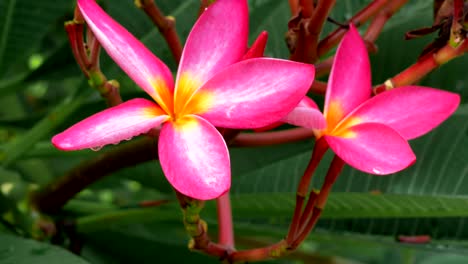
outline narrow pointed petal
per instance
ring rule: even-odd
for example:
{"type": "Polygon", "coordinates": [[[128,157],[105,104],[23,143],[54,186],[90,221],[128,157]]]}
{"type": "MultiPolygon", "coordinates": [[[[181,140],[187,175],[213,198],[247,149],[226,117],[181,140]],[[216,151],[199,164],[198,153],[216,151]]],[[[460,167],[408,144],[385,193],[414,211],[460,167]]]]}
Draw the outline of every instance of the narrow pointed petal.
{"type": "Polygon", "coordinates": [[[325,136],[326,140],[333,151],[350,166],[370,174],[383,175],[394,173],[404,169],[414,163],[416,158],[407,141],[394,130],[384,125],[376,123],[366,123],[354,126],[348,129],[349,130],[340,137],[336,136],[325,136]]]}
{"type": "Polygon", "coordinates": [[[334,127],[344,117],[363,102],[370,98],[371,94],[371,77],[369,60],[365,44],[354,25],[350,25],[350,29],[345,35],[337,50],[328,83],[325,102],[324,113],[326,119],[329,127],[334,127]]]}
{"type": "Polygon", "coordinates": [[[298,105],[298,106],[293,109],[288,115],[281,119],[281,121],[297,126],[314,129],[324,129],[326,126],[326,122],[324,117],[313,100],[305,96],[298,105]]]}
{"type": "Polygon", "coordinates": [[[106,50],[109,55],[136,83],[161,104],[158,93],[165,95],[168,91],[172,93],[173,87],[173,80],[171,72],[166,65],[148,50],[145,46],[123,27],[106,14],[94,0],[78,0],[78,6],[87,23],[102,46],[106,50]]]}
{"type": "Polygon", "coordinates": [[[205,120],[196,116],[186,116],[177,123],[169,122],[164,124],[160,134],[159,143],[159,155],[161,166],[166,177],[173,187],[178,191],[187,196],[201,200],[215,199],[230,189],[230,163],[228,150],[223,138],[213,126],[205,120]]]}
{"type": "Polygon", "coordinates": [[[268,37],[268,32],[264,31],[259,34],[259,35],[255,41],[252,45],[244,55],[242,59],[243,60],[254,58],[263,57],[268,37]]]}
{"type": "Polygon", "coordinates": [[[312,65],[277,59],[261,58],[253,58],[230,66],[210,80],[197,92],[190,102],[190,107],[200,109],[198,113],[215,126],[230,128],[257,128],[272,124],[288,114],[304,97],[314,79],[314,69],[312,65]]]}
{"type": "Polygon", "coordinates": [[[363,104],[350,115],[352,118],[356,118],[362,122],[375,122],[384,124],[394,129],[407,140],[418,137],[428,132],[437,126],[450,116],[455,111],[459,104],[460,98],[458,94],[426,87],[414,86],[404,86],[380,94],[367,101],[363,104]]]}
{"type": "Polygon", "coordinates": [[[85,119],[52,138],[52,142],[57,149],[66,150],[76,150],[88,148],[99,148],[109,144],[116,144],[123,140],[128,140],[137,135],[148,132],[151,129],[158,126],[168,118],[158,105],[146,99],[134,99],[105,110],[85,119]]]}
{"type": "Polygon", "coordinates": [[[248,30],[248,8],[246,0],[223,0],[214,2],[203,13],[193,27],[187,39],[180,62],[176,84],[176,90],[181,89],[185,91],[176,91],[176,95],[175,102],[184,101],[192,95],[194,91],[213,76],[214,74],[227,66],[239,61],[247,50],[248,30]]]}

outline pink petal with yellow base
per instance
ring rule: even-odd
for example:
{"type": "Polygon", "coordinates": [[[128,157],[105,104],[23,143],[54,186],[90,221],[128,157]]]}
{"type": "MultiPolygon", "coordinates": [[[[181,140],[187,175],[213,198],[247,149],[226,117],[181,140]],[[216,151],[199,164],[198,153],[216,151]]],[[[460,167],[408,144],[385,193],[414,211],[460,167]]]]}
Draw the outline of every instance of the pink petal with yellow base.
{"type": "Polygon", "coordinates": [[[337,50],[328,83],[325,102],[324,113],[326,119],[329,127],[333,127],[350,112],[366,100],[370,98],[371,94],[371,77],[369,60],[365,44],[354,25],[350,25],[350,29],[345,35],[337,50]]]}
{"type": "Polygon", "coordinates": [[[450,116],[455,111],[459,104],[461,98],[458,94],[426,87],[411,86],[397,88],[380,94],[374,97],[363,104],[350,115],[361,120],[360,122],[375,122],[384,124],[394,129],[403,136],[407,140],[418,137],[428,132],[437,126],[450,116]]]}
{"type": "Polygon", "coordinates": [[[166,177],[171,184],[176,190],[185,195],[200,200],[207,200],[216,198],[226,192],[230,187],[230,167],[229,154],[224,140],[217,130],[209,123],[200,117],[188,115],[184,117],[176,122],[168,122],[163,125],[160,135],[159,142],[159,155],[161,166],[166,177]]]}
{"type": "Polygon", "coordinates": [[[312,65],[276,59],[262,58],[254,58],[237,63],[225,69],[210,80],[198,91],[196,95],[206,97],[206,108],[199,114],[215,126],[231,128],[256,128],[265,126],[278,121],[292,111],[304,97],[313,80],[314,69],[312,65]]]}
{"type": "Polygon", "coordinates": [[[167,66],[162,62],[137,39],[102,10],[100,6],[93,0],[78,0],[78,6],[87,24],[108,54],[127,74],[131,78],[150,95],[159,102],[159,93],[172,93],[173,89],[173,78],[171,72],[167,66]]]}
{"type": "Polygon", "coordinates": [[[52,138],[52,142],[57,149],[66,150],[78,150],[88,148],[99,148],[109,144],[116,144],[123,140],[128,140],[137,135],[148,132],[149,130],[158,126],[168,118],[159,106],[152,102],[145,99],[134,99],[105,110],[85,119],[52,138]]]}
{"type": "Polygon", "coordinates": [[[366,123],[353,126],[342,132],[338,135],[333,136],[329,135],[324,136],[328,144],[333,151],[337,155],[349,165],[357,169],[371,174],[384,175],[397,172],[406,168],[415,162],[416,158],[407,141],[396,131],[382,124],[374,123],[366,123]]]}
{"type": "Polygon", "coordinates": [[[175,102],[182,101],[190,97],[193,92],[223,68],[241,60],[247,50],[248,32],[248,10],[247,1],[231,0],[226,0],[215,2],[208,7],[199,18],[193,27],[187,39],[180,62],[176,84],[176,90],[185,85],[184,92],[189,94],[180,96],[180,92],[176,92],[175,102]],[[182,79],[189,75],[191,80],[182,79]]]}

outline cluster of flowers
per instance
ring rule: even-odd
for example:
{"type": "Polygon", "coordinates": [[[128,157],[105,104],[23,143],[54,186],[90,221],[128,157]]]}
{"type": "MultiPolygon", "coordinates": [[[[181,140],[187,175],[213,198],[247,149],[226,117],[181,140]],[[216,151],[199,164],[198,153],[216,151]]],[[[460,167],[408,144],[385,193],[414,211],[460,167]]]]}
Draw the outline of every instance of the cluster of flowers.
{"type": "Polygon", "coordinates": [[[88,26],[110,56],[154,101],[143,99],[134,99],[98,113],[76,124],[53,138],[52,142],[58,149],[71,150],[101,147],[108,144],[113,144],[146,132],[154,128],[161,127],[158,145],[159,157],[164,174],[175,189],[184,195],[202,200],[214,199],[230,189],[230,165],[229,154],[225,141],[216,128],[250,129],[264,127],[280,121],[313,129],[317,139],[324,138],[329,146],[341,159],[354,168],[373,174],[390,174],[410,166],[416,159],[407,140],[420,136],[438,125],[454,112],[459,103],[459,96],[453,93],[426,87],[412,86],[399,87],[372,97],[370,66],[365,44],[353,24],[337,49],[326,93],[323,114],[306,95],[314,80],[314,65],[271,58],[261,57],[263,47],[247,48],[248,32],[248,6],[246,0],[218,0],[201,15],[188,36],[174,83],[171,71],[137,39],[109,16],[92,0],[78,0],[78,6],[88,26]]]}

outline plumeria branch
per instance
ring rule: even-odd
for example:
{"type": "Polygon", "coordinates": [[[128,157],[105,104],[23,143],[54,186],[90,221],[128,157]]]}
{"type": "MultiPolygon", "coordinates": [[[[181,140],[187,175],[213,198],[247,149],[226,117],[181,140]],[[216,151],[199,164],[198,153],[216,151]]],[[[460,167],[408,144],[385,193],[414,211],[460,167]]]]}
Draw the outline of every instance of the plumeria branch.
{"type": "Polygon", "coordinates": [[[144,11],[148,16],[161,33],[166,41],[171,52],[176,62],[179,62],[182,52],[182,45],[179,37],[176,30],[175,25],[175,18],[171,16],[165,16],[157,6],[153,0],[135,0],[136,6],[144,11]]]}
{"type": "Polygon", "coordinates": [[[105,152],[94,158],[86,161],[76,167],[55,181],[51,183],[41,190],[32,194],[30,201],[31,206],[42,212],[52,213],[57,211],[79,192],[91,184],[104,177],[112,173],[127,167],[134,166],[141,163],[158,158],[157,148],[153,147],[157,144],[153,138],[146,138],[134,141],[124,145],[117,147],[112,151],[105,152]]]}
{"type": "Polygon", "coordinates": [[[289,39],[291,54],[290,59],[297,61],[311,63],[315,63],[318,59],[317,49],[319,41],[319,36],[323,26],[336,1],[324,1],[320,0],[314,7],[313,1],[299,1],[300,11],[297,15],[292,18],[288,25],[289,29],[288,35],[289,39]]]}
{"type": "Polygon", "coordinates": [[[289,6],[290,6],[291,14],[291,15],[295,16],[298,13],[299,9],[299,0],[288,0],[289,6]]]}
{"type": "MultiPolygon", "coordinates": [[[[296,202],[293,216],[286,240],[288,244],[291,245],[295,238],[299,227],[303,208],[304,201],[307,195],[312,177],[322,158],[328,148],[328,146],[325,140],[322,139],[317,141],[314,147],[311,158],[307,167],[298,185],[296,196],[296,202]]],[[[309,195],[309,201],[315,200],[313,195],[309,195]]]]}
{"type": "Polygon", "coordinates": [[[270,132],[250,133],[241,133],[236,137],[232,140],[231,145],[238,147],[244,147],[265,146],[269,145],[282,144],[310,139],[314,137],[314,133],[311,129],[303,128],[293,128],[291,129],[270,132]]]}
{"type": "Polygon", "coordinates": [[[65,23],[65,27],[74,57],[83,73],[90,81],[91,86],[100,92],[101,96],[105,99],[108,106],[114,106],[120,104],[122,101],[119,91],[119,83],[114,80],[108,80],[100,69],[99,60],[99,56],[101,48],[100,44],[90,29],[86,31],[86,41],[83,39],[85,22],[78,8],[76,8],[74,14],[74,19],[65,23]]]}
{"type": "Polygon", "coordinates": [[[301,227],[297,236],[294,241],[291,245],[292,248],[295,248],[306,239],[306,238],[312,230],[317,222],[325,206],[327,200],[332,188],[343,168],[345,163],[342,159],[337,156],[335,156],[331,163],[320,192],[316,193],[313,190],[309,196],[309,200],[304,211],[304,216],[309,216],[307,220],[303,219],[301,227]]]}
{"type": "Polygon", "coordinates": [[[229,191],[216,199],[217,207],[218,225],[219,233],[218,231],[219,236],[218,240],[220,244],[225,246],[225,247],[234,249],[235,244],[234,235],[234,231],[232,213],[230,195],[229,191]]]}
{"type": "Polygon", "coordinates": [[[464,40],[459,46],[455,47],[448,43],[443,47],[439,50],[427,54],[421,58],[414,64],[410,66],[395,76],[389,79],[383,84],[381,84],[373,88],[374,94],[378,94],[384,91],[393,89],[393,88],[416,83],[418,81],[431,72],[435,69],[453,59],[463,55],[468,51],[468,41],[464,40]]]}
{"type": "MultiPolygon", "coordinates": [[[[349,20],[347,24],[351,23],[357,25],[357,26],[361,25],[366,22],[373,17],[385,7],[386,7],[389,1],[385,0],[375,0],[365,7],[349,20]]],[[[317,53],[319,57],[324,55],[330,50],[337,45],[348,29],[341,27],[331,33],[319,42],[317,49],[317,53]]],[[[400,0],[396,1],[391,1],[397,3],[401,3],[401,7],[407,0],[400,0]]]]}

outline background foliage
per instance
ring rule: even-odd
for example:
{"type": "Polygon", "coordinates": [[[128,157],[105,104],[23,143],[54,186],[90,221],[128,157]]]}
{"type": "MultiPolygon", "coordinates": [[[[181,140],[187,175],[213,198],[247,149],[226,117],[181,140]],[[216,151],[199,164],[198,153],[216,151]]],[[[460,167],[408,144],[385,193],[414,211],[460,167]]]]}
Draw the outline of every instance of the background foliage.
{"type": "MultiPolygon", "coordinates": [[[[94,184],[65,206],[62,217],[76,219],[76,234],[83,246],[80,258],[46,242],[33,241],[19,236],[33,237],[35,218],[24,206],[28,190],[42,186],[83,161],[99,154],[89,150],[70,153],[59,152],[50,145],[52,134],[105,107],[98,94],[91,91],[72,57],[62,23],[72,18],[74,0],[51,1],[1,0],[0,5],[0,128],[0,211],[2,215],[0,226],[0,263],[84,263],[147,262],[156,260],[165,262],[218,263],[215,259],[189,252],[186,247],[187,237],[184,233],[180,210],[175,203],[155,208],[130,208],[141,200],[174,199],[173,193],[162,174],[158,163],[153,161],[121,171],[94,184]]],[[[340,177],[317,229],[291,259],[274,262],[290,264],[293,258],[297,261],[391,263],[466,263],[468,259],[468,208],[468,121],[468,76],[466,72],[468,57],[464,56],[449,63],[429,75],[421,84],[457,92],[462,95],[462,105],[456,114],[435,131],[411,143],[418,159],[415,165],[401,173],[384,177],[368,175],[347,167],[340,177]],[[399,243],[397,235],[430,235],[431,242],[420,245],[399,243]]],[[[232,192],[238,247],[252,247],[278,240],[285,235],[293,208],[296,186],[310,156],[313,142],[304,142],[259,148],[231,148],[233,179],[232,192]]],[[[437,36],[433,35],[407,42],[403,38],[405,31],[432,25],[432,1],[412,0],[390,20],[377,42],[378,53],[371,55],[374,85],[380,83],[412,64],[422,49],[437,36]]],[[[269,32],[266,56],[288,58],[284,38],[290,13],[287,1],[269,0],[249,1],[251,42],[263,29],[269,32]]],[[[134,7],[133,1],[101,1],[107,11],[143,42],[175,71],[175,64],[163,39],[143,12],[134,7]]],[[[199,1],[157,0],[164,13],[176,17],[178,31],[184,40],[197,16],[199,1]]],[[[123,99],[145,95],[102,53],[102,68],[106,76],[119,80],[123,99]]],[[[338,0],[331,17],[343,22],[370,1],[338,0]]],[[[202,215],[210,221],[210,230],[215,238],[216,232],[214,203],[208,203],[202,215]]],[[[319,187],[328,162],[323,162],[313,185],[319,187]]],[[[335,28],[327,23],[325,33],[335,28]]],[[[67,238],[61,243],[67,245],[67,238]]]]}

